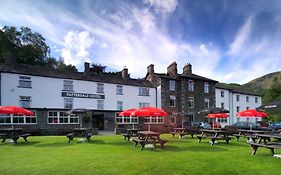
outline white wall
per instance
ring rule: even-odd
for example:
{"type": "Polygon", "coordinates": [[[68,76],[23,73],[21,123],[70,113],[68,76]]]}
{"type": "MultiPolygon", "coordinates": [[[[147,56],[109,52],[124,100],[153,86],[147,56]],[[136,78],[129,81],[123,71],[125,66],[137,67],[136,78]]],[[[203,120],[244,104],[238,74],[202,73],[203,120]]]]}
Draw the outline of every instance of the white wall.
{"type": "MultiPolygon", "coordinates": [[[[32,99],[31,104],[31,108],[64,108],[64,98],[61,94],[63,89],[63,84],[65,79],[34,76],[27,76],[31,77],[31,84],[32,88],[22,88],[18,87],[19,83],[19,74],[1,73],[1,95],[2,95],[1,99],[2,105],[19,105],[19,96],[31,96],[32,99]]],[[[104,93],[105,97],[104,102],[104,110],[117,110],[117,101],[123,101],[123,109],[134,108],[138,108],[140,102],[148,103],[152,106],[156,106],[156,88],[150,88],[150,96],[139,96],[139,87],[135,86],[123,85],[123,95],[116,95],[116,84],[103,83],[104,85],[104,93]]],[[[97,88],[97,82],[85,81],[77,80],[73,80],[73,89],[75,93],[83,93],[96,94],[97,88]]],[[[73,98],[73,108],[80,108],[97,109],[97,99],[81,98],[73,98]]]]}
{"type": "MultiPolygon", "coordinates": [[[[221,107],[221,103],[224,102],[225,104],[224,108],[228,110],[229,110],[229,114],[228,123],[221,123],[222,126],[229,125],[237,122],[237,120],[236,113],[237,115],[236,107],[238,106],[240,107],[240,111],[245,110],[246,110],[247,107],[249,107],[249,109],[254,109],[260,106],[261,106],[261,97],[259,96],[249,95],[237,93],[234,93],[229,90],[225,89],[216,88],[216,107],[221,107]],[[236,95],[239,95],[240,97],[239,103],[237,100],[236,102],[236,100],[236,95]],[[224,98],[221,97],[221,91],[224,91],[224,98]],[[246,96],[249,96],[249,102],[246,102],[246,96]],[[258,102],[256,104],[255,100],[255,96],[256,97],[258,98],[258,102]]],[[[247,118],[245,117],[240,117],[240,121],[247,121],[247,118]]],[[[253,117],[253,119],[250,118],[250,121],[256,121],[253,117]]],[[[257,117],[258,121],[259,121],[262,119],[259,117],[257,117]]]]}

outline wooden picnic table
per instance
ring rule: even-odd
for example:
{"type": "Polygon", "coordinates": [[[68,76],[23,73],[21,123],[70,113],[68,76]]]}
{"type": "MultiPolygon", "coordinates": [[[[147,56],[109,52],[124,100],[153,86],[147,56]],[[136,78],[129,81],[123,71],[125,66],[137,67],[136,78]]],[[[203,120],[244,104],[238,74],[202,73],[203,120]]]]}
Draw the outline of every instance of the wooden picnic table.
{"type": "Polygon", "coordinates": [[[132,129],[128,129],[127,128],[126,133],[123,134],[124,138],[124,140],[127,139],[129,141],[131,137],[137,137],[138,136],[138,132],[141,130],[136,128],[130,128],[132,129]]]}
{"type": "Polygon", "coordinates": [[[255,155],[259,147],[264,147],[271,150],[272,155],[276,154],[274,153],[274,149],[281,149],[281,135],[279,134],[255,134],[255,135],[257,138],[257,142],[249,142],[249,143],[253,150],[252,155],[255,155]],[[271,139],[276,139],[275,141],[271,141],[271,139]],[[263,139],[263,144],[262,142],[263,139]]]}
{"type": "Polygon", "coordinates": [[[141,146],[141,150],[143,149],[146,144],[153,144],[155,146],[156,144],[160,144],[161,148],[164,148],[164,144],[167,143],[167,140],[164,140],[160,138],[160,133],[156,132],[148,131],[140,131],[138,132],[139,136],[140,137],[134,138],[133,139],[134,143],[135,141],[135,146],[137,146],[138,142],[141,146]]]}
{"type": "Polygon", "coordinates": [[[183,133],[185,129],[186,128],[175,128],[174,128],[172,133],[171,131],[171,133],[174,139],[174,137],[177,133],[178,134],[183,133]]]}
{"type": "Polygon", "coordinates": [[[86,138],[89,143],[91,136],[92,138],[93,133],[92,133],[91,129],[85,128],[75,128],[73,131],[73,133],[70,133],[65,136],[69,139],[68,142],[69,144],[75,137],[78,138],[86,138]]]}
{"type": "Polygon", "coordinates": [[[229,140],[231,140],[231,136],[230,138],[228,134],[225,130],[202,130],[202,131],[201,135],[198,135],[197,138],[198,138],[198,142],[201,143],[201,140],[204,138],[210,138],[211,140],[211,145],[216,144],[214,143],[218,140],[225,140],[227,144],[229,144],[229,140]]]}
{"type": "Polygon", "coordinates": [[[0,129],[0,134],[1,132],[0,136],[2,140],[2,142],[4,142],[8,139],[12,139],[14,143],[17,143],[18,139],[21,137],[26,141],[24,142],[28,142],[27,138],[32,134],[24,133],[23,134],[23,129],[21,128],[6,128],[4,129],[0,129]]]}
{"type": "Polygon", "coordinates": [[[257,139],[256,134],[263,134],[269,131],[255,130],[250,130],[240,129],[238,134],[234,134],[234,135],[236,138],[238,142],[240,137],[244,137],[248,139],[246,140],[251,140],[255,141],[257,139]]]}

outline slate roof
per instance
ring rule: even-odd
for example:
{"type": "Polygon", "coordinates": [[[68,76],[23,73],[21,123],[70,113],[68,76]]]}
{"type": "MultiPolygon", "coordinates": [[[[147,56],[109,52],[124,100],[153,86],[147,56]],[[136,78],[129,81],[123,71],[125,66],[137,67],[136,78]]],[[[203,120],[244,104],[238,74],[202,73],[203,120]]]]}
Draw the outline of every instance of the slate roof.
{"type": "Polygon", "coordinates": [[[52,69],[44,67],[35,66],[22,64],[16,64],[11,66],[3,63],[0,63],[0,72],[19,74],[47,77],[66,79],[80,80],[97,82],[108,83],[126,85],[149,87],[153,88],[154,86],[149,81],[142,79],[134,79],[130,78],[126,79],[123,79],[122,76],[109,74],[104,74],[90,73],[90,77],[84,77],[84,72],[71,72],[52,69]]]}
{"type": "Polygon", "coordinates": [[[155,75],[156,75],[163,78],[171,79],[186,78],[193,79],[197,79],[205,81],[209,81],[217,83],[219,81],[214,80],[204,77],[194,74],[180,74],[173,76],[167,75],[169,74],[159,73],[155,73],[155,75]]]}
{"type": "Polygon", "coordinates": [[[246,89],[240,88],[231,88],[221,83],[217,83],[215,86],[216,88],[225,89],[230,91],[234,93],[246,94],[246,95],[248,94],[249,95],[262,96],[259,94],[246,89]]]}

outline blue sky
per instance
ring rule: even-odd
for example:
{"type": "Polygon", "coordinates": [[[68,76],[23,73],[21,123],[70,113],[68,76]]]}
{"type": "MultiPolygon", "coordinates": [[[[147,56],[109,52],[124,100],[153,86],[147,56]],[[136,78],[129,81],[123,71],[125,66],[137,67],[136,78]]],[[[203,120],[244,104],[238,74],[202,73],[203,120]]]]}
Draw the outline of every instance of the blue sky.
{"type": "Polygon", "coordinates": [[[255,78],[274,71],[280,71],[281,63],[281,1],[277,0],[146,0],[85,0],[81,1],[71,0],[17,0],[1,0],[0,11],[0,27],[9,26],[26,26],[37,32],[41,33],[46,39],[47,44],[51,47],[51,55],[57,58],[62,56],[67,64],[74,64],[81,72],[85,61],[106,65],[111,70],[122,70],[126,65],[132,78],[141,78],[145,76],[147,65],[155,64],[155,72],[165,73],[168,65],[174,61],[178,62],[178,70],[180,74],[185,63],[191,63],[193,67],[193,73],[227,83],[245,83],[255,78]]]}

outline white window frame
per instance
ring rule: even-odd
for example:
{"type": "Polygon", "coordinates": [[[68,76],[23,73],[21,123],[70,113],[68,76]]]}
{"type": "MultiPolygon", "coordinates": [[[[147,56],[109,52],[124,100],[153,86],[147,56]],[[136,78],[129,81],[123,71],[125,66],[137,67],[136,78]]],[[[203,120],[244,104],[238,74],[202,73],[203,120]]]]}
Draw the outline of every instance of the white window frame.
{"type": "Polygon", "coordinates": [[[123,109],[123,101],[117,101],[117,110],[118,110],[122,111],[123,109]]]}
{"type": "Polygon", "coordinates": [[[23,88],[32,88],[32,84],[31,77],[27,76],[24,76],[20,75],[19,78],[19,83],[18,87],[23,88]]]}
{"type": "Polygon", "coordinates": [[[225,94],[223,90],[221,90],[221,98],[224,98],[224,94],[225,94]]]}
{"type": "Polygon", "coordinates": [[[246,96],[246,102],[249,103],[249,96],[246,96]]]}
{"type": "Polygon", "coordinates": [[[144,102],[140,102],[139,104],[139,108],[141,108],[150,106],[150,103],[144,102]]]}
{"type": "Polygon", "coordinates": [[[119,124],[139,124],[139,117],[135,116],[118,116],[118,113],[116,116],[116,123],[119,124]]]}
{"type": "Polygon", "coordinates": [[[194,97],[189,97],[188,104],[189,109],[190,108],[194,108],[194,97]]]}
{"type": "Polygon", "coordinates": [[[240,112],[240,106],[236,106],[236,111],[237,113],[240,112]]]}
{"type": "Polygon", "coordinates": [[[193,80],[189,80],[188,83],[188,90],[190,91],[194,91],[194,81],[193,80]]]}
{"type": "Polygon", "coordinates": [[[255,103],[258,103],[258,97],[255,97],[255,103]]]}
{"type": "Polygon", "coordinates": [[[11,116],[13,115],[0,114],[0,125],[12,125],[10,124],[17,125],[36,125],[37,123],[37,119],[36,112],[34,112],[34,116],[15,115],[11,116]],[[27,122],[27,119],[30,119],[32,121],[34,118],[35,120],[35,122],[27,122]],[[19,118],[20,122],[16,122],[16,120],[18,120],[19,118]],[[7,122],[8,121],[10,122],[7,122]]]}
{"type": "Polygon", "coordinates": [[[71,80],[64,80],[63,87],[63,91],[73,91],[73,81],[71,80]]]}
{"type": "Polygon", "coordinates": [[[60,124],[79,124],[80,117],[77,115],[66,115],[64,111],[48,111],[47,116],[48,114],[47,119],[47,123],[52,125],[55,124],[53,125],[60,124]],[[52,121],[58,121],[56,122],[50,122],[50,119],[52,119],[52,121]],[[78,122],[71,122],[71,120],[75,120],[78,122]],[[49,115],[52,113],[57,115],[51,116],[53,115],[49,115]],[[63,122],[65,121],[67,120],[67,122],[63,122]]]}
{"type": "Polygon", "coordinates": [[[105,94],[104,93],[104,84],[102,83],[97,83],[97,93],[105,94]]]}
{"type": "Polygon", "coordinates": [[[123,86],[121,85],[116,85],[116,95],[123,95],[123,86]]]}
{"type": "Polygon", "coordinates": [[[72,109],[73,107],[73,103],[74,99],[72,98],[64,98],[64,108],[67,109],[72,109]]]}
{"type": "Polygon", "coordinates": [[[149,117],[145,117],[144,124],[164,124],[164,117],[163,116],[159,116],[155,117],[147,116],[149,117]]]}
{"type": "Polygon", "coordinates": [[[19,96],[19,106],[20,106],[24,108],[30,108],[31,106],[31,96],[19,96]]]}
{"type": "Polygon", "coordinates": [[[205,98],[204,101],[204,108],[206,109],[210,108],[210,100],[207,98],[205,98]],[[207,105],[206,106],[206,104],[207,104],[207,105]]]}
{"type": "Polygon", "coordinates": [[[103,110],[104,108],[104,100],[97,100],[97,109],[99,110],[103,110]]]}
{"type": "Polygon", "coordinates": [[[175,107],[176,105],[176,97],[173,95],[170,96],[169,106],[171,107],[175,107]]]}
{"type": "Polygon", "coordinates": [[[238,93],[236,96],[236,101],[238,101],[239,103],[240,99],[240,95],[238,93]]]}
{"type": "Polygon", "coordinates": [[[139,96],[149,96],[149,88],[147,87],[139,87],[139,96]]]}
{"type": "Polygon", "coordinates": [[[171,91],[175,91],[176,87],[176,84],[175,80],[169,80],[169,90],[171,91]]]}
{"type": "Polygon", "coordinates": [[[221,102],[221,108],[224,109],[225,109],[225,103],[223,102],[221,102]]]}
{"type": "Polygon", "coordinates": [[[208,82],[204,82],[204,93],[209,93],[209,83],[208,82]]]}

